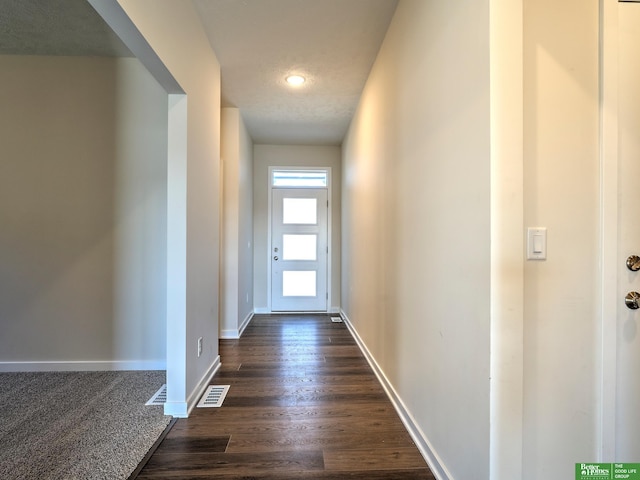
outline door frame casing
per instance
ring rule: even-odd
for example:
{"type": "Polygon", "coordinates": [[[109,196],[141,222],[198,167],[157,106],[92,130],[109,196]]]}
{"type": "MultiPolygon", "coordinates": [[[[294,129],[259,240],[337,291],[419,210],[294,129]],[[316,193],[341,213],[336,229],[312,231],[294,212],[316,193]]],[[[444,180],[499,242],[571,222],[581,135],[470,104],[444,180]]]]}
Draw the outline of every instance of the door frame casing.
{"type": "Polygon", "coordinates": [[[599,403],[597,458],[599,462],[616,462],[617,373],[617,319],[618,301],[617,296],[618,258],[618,225],[619,215],[618,196],[619,192],[618,179],[619,168],[618,147],[618,0],[600,0],[600,49],[599,54],[600,74],[600,261],[601,265],[600,296],[599,369],[598,399],[599,403]]]}
{"type": "MultiPolygon", "coordinates": [[[[267,267],[267,308],[269,313],[273,313],[272,304],[272,265],[270,260],[272,249],[272,198],[274,189],[287,189],[288,187],[273,187],[273,172],[278,170],[299,171],[326,171],[328,180],[326,189],[328,201],[327,216],[327,244],[328,248],[327,261],[327,312],[331,312],[332,298],[332,257],[333,253],[332,240],[332,167],[326,167],[274,166],[269,166],[268,171],[268,201],[267,210],[268,214],[267,225],[267,246],[268,258],[267,267]]],[[[289,187],[291,188],[305,188],[303,187],[289,187]]],[[[298,313],[294,311],[286,313],[298,313]]]]}

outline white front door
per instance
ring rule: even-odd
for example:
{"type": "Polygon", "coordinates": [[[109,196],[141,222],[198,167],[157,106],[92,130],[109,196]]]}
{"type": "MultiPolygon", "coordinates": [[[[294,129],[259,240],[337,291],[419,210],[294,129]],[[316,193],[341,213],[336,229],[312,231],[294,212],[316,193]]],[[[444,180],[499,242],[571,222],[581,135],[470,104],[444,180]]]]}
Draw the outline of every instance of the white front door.
{"type": "Polygon", "coordinates": [[[328,248],[328,196],[327,189],[303,188],[299,189],[289,188],[273,188],[272,194],[271,285],[271,311],[327,311],[327,270],[328,248]]]}
{"type": "Polygon", "coordinates": [[[621,462],[638,462],[640,458],[640,385],[640,311],[627,308],[623,300],[629,292],[640,292],[640,272],[627,269],[626,260],[631,255],[640,255],[640,47],[640,3],[618,3],[619,36],[618,87],[619,102],[618,119],[618,189],[619,196],[618,255],[618,285],[616,411],[616,459],[621,462]]]}

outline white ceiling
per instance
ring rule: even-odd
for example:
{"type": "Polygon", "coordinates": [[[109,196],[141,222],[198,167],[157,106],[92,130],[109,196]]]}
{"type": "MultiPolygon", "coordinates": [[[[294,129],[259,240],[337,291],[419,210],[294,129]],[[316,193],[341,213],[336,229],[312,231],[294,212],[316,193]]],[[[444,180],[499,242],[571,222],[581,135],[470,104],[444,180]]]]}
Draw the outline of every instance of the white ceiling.
{"type": "Polygon", "coordinates": [[[193,0],[211,43],[221,64],[223,106],[234,106],[239,108],[255,143],[280,144],[341,144],[365,83],[396,7],[398,0],[193,0]],[[299,73],[308,79],[302,87],[295,89],[287,86],[284,80],[289,73],[299,73]]]}
{"type": "MultiPolygon", "coordinates": [[[[278,144],[339,145],[343,139],[369,73],[396,7],[398,0],[193,0],[211,44],[221,64],[222,80],[222,104],[239,108],[255,143],[278,144]],[[308,79],[302,88],[292,89],[285,84],[284,79],[288,73],[299,73],[308,79]]],[[[85,0],[0,0],[0,54],[132,56],[129,51],[85,0]]]]}

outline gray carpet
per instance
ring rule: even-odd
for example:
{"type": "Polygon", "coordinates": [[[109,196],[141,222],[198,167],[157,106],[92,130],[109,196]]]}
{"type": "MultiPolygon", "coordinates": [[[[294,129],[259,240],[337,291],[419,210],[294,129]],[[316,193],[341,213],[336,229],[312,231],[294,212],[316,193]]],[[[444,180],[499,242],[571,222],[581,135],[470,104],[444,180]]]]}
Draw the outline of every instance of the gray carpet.
{"type": "Polygon", "coordinates": [[[169,423],[172,417],[164,416],[162,406],[144,406],[145,402],[165,383],[165,371],[130,371],[120,372],[0,373],[0,479],[33,479],[104,480],[127,479],[169,423]]]}

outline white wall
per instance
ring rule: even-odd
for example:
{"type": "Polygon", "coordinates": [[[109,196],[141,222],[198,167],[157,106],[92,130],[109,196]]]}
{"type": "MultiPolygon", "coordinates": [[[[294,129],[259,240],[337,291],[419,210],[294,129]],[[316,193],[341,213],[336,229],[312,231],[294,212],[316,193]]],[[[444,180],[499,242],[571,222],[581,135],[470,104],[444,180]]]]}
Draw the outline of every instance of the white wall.
{"type": "Polygon", "coordinates": [[[4,370],[91,369],[118,368],[165,368],[166,232],[166,121],[167,109],[166,94],[136,59],[0,56],[0,143],[2,150],[0,170],[0,340],[0,367],[4,370]]]}
{"type": "Polygon", "coordinates": [[[494,39],[508,34],[508,21],[522,19],[522,29],[513,27],[514,43],[524,42],[520,53],[497,42],[491,44],[492,96],[489,100],[488,4],[401,1],[369,80],[343,149],[343,307],[358,334],[417,425],[442,472],[453,478],[511,478],[505,472],[522,472],[522,478],[571,478],[575,463],[597,458],[599,277],[598,2],[525,0],[523,13],[498,1],[491,2],[494,39]],[[522,263],[522,232],[526,226],[548,227],[548,260],[522,263]],[[493,401],[494,438],[489,438],[488,362],[491,357],[496,379],[510,383],[493,401]],[[489,176],[493,206],[501,209],[491,212],[492,245],[503,244],[510,252],[489,250],[489,176]],[[489,349],[489,297],[494,331],[489,349]],[[514,154],[506,172],[505,151],[514,154]],[[497,458],[507,453],[517,460],[505,462],[497,458]],[[489,293],[489,274],[498,290],[489,293]],[[511,67],[513,75],[500,70],[511,67]]]}
{"type": "Polygon", "coordinates": [[[253,143],[249,135],[239,110],[235,108],[223,108],[221,112],[221,139],[223,174],[223,227],[220,336],[224,338],[237,338],[250,319],[253,311],[253,143]]]}
{"type": "Polygon", "coordinates": [[[342,306],[349,320],[423,434],[426,445],[439,460],[441,470],[458,479],[489,479],[490,202],[489,1],[444,1],[401,0],[374,65],[343,148],[343,207],[342,306]]]}
{"type": "Polygon", "coordinates": [[[524,276],[524,422],[523,479],[564,479],[574,477],[574,464],[596,458],[597,380],[599,269],[599,219],[598,2],[594,0],[524,0],[524,226],[548,228],[548,256],[546,261],[526,261],[524,276]]]}
{"type": "Polygon", "coordinates": [[[341,148],[336,146],[298,146],[254,145],[254,165],[253,178],[254,196],[253,200],[254,230],[254,307],[257,312],[267,312],[269,303],[268,278],[268,267],[270,256],[268,249],[268,196],[270,192],[269,183],[269,166],[285,167],[331,167],[332,177],[331,198],[332,212],[331,237],[331,275],[330,310],[338,312],[340,305],[341,279],[340,280],[341,259],[341,148]]]}
{"type": "Polygon", "coordinates": [[[220,66],[204,32],[198,16],[190,1],[178,2],[171,0],[119,0],[120,4],[186,95],[172,97],[169,114],[169,137],[168,276],[167,361],[167,394],[166,413],[185,416],[194,405],[219,362],[218,341],[220,227],[220,66]],[[203,356],[197,357],[197,344],[201,336],[203,340],[203,356]]]}

